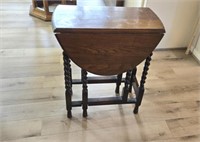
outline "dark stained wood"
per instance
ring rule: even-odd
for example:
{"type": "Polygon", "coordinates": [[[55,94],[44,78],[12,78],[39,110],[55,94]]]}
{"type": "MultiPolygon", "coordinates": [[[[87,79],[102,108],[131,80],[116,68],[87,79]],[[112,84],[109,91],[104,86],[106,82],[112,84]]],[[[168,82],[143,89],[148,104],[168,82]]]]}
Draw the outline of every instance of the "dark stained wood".
{"type": "Polygon", "coordinates": [[[149,8],[131,8],[109,7],[91,7],[69,6],[58,6],[55,11],[52,19],[53,27],[56,37],[61,46],[64,51],[64,65],[66,66],[65,70],[66,90],[67,91],[66,98],[68,114],[68,117],[71,118],[71,106],[78,106],[82,105],[83,111],[83,116],[87,117],[87,105],[94,105],[117,104],[136,103],[134,113],[138,113],[138,109],[141,104],[144,92],[144,86],[150,63],[152,52],[163,37],[165,31],[161,21],[159,19],[149,8]],[[119,94],[119,87],[122,81],[125,82],[122,95],[118,97],[98,98],[92,99],[88,97],[87,83],[109,83],[113,82],[114,80],[116,84],[116,88],[115,92],[119,94]],[[72,90],[71,92],[72,84],[76,82],[72,79],[69,59],[82,68],[82,79],[81,83],[83,84],[82,101],[71,101],[72,90]],[[90,79],[90,82],[88,80],[87,75],[87,71],[100,75],[118,75],[113,81],[113,77],[99,81],[99,79],[90,79]],[[144,60],[146,59],[140,83],[139,85],[136,76],[136,66],[144,60]],[[127,94],[132,91],[133,86],[137,98],[129,99],[127,94]],[[122,80],[122,73],[126,71],[126,76],[125,80],[122,80]]]}
{"type": "Polygon", "coordinates": [[[82,105],[83,113],[83,117],[87,117],[87,113],[88,103],[88,93],[87,78],[87,70],[86,72],[83,68],[81,71],[82,81],[82,105]]]}
{"type": "MultiPolygon", "coordinates": [[[[127,98],[129,99],[125,102],[122,101],[122,97],[120,96],[116,97],[109,97],[93,98],[89,98],[88,101],[88,106],[103,105],[107,105],[122,104],[132,104],[136,103],[136,99],[134,98],[127,98]]],[[[73,107],[78,107],[83,105],[83,102],[81,101],[73,101],[72,104],[73,107]]]]}
{"type": "Polygon", "coordinates": [[[117,0],[116,2],[116,6],[124,6],[125,0],[117,0]]]}
{"type": "Polygon", "coordinates": [[[129,90],[129,87],[131,79],[131,70],[128,70],[126,73],[125,85],[123,89],[122,96],[122,100],[123,102],[127,102],[129,90]]]}
{"type": "Polygon", "coordinates": [[[131,80],[129,88],[129,91],[131,94],[132,90],[133,82],[134,82],[138,84],[136,76],[137,68],[135,68],[132,70],[131,79],[131,80]]]}
{"type": "Polygon", "coordinates": [[[146,58],[146,60],[144,66],[143,71],[140,82],[139,90],[136,94],[136,99],[137,101],[133,112],[136,114],[138,113],[138,109],[141,104],[143,98],[144,90],[145,90],[144,85],[145,84],[148,72],[151,59],[152,53],[146,58]]]}
{"type": "Polygon", "coordinates": [[[124,35],[118,34],[79,34],[67,33],[65,34],[55,34],[59,42],[63,48],[65,53],[79,66],[84,69],[90,72],[101,75],[113,75],[121,73],[133,68],[143,61],[148,54],[152,52],[162,37],[162,34],[151,34],[153,35],[147,34],[143,35],[139,34],[134,35],[128,34],[124,35]],[[91,42],[85,42],[89,40],[91,42]]]}
{"type": "Polygon", "coordinates": [[[64,67],[64,71],[65,87],[65,93],[66,103],[66,107],[68,114],[67,113],[68,118],[71,118],[72,116],[71,110],[72,108],[72,103],[71,105],[72,101],[71,102],[72,98],[72,79],[71,79],[72,77],[70,73],[71,73],[71,66],[69,57],[63,53],[64,67]]]}
{"type": "MultiPolygon", "coordinates": [[[[128,95],[130,87],[133,87],[135,91],[135,94],[138,95],[138,89],[137,80],[134,73],[131,76],[131,72],[135,72],[135,69],[131,70],[133,71],[128,71],[126,75],[126,78],[122,78],[122,74],[116,75],[118,76],[97,77],[87,77],[87,71],[83,69],[81,69],[81,80],[79,79],[72,79],[71,70],[70,60],[68,56],[63,53],[64,67],[65,86],[66,106],[67,112],[67,117],[70,118],[72,117],[72,113],[71,111],[72,107],[81,106],[82,106],[83,112],[83,117],[87,117],[87,111],[88,105],[104,105],[119,104],[123,104],[136,103],[136,98],[128,98],[128,95]],[[116,87],[115,92],[119,94],[119,88],[121,84],[121,82],[125,82],[125,86],[122,93],[122,96],[111,97],[99,98],[88,98],[88,91],[87,84],[106,83],[116,83],[116,87]],[[82,90],[82,101],[72,101],[72,84],[82,84],[83,89],[82,90]],[[133,76],[135,77],[130,77],[133,76]]],[[[137,109],[138,111],[138,106],[137,109]]]]}
{"type": "MultiPolygon", "coordinates": [[[[121,80],[119,77],[115,76],[102,76],[104,77],[100,76],[102,77],[87,77],[87,84],[94,84],[109,83],[114,83],[118,82],[118,77],[119,79],[120,80],[118,84],[119,84],[120,87],[121,82],[125,82],[125,78],[121,78],[121,80]]],[[[72,84],[82,84],[82,81],[79,79],[73,79],[72,82],[72,84]]]]}
{"type": "Polygon", "coordinates": [[[119,94],[120,86],[123,79],[122,78],[123,74],[122,73],[117,75],[116,86],[115,93],[118,94],[119,94]]]}
{"type": "Polygon", "coordinates": [[[131,34],[140,32],[141,33],[164,33],[165,31],[162,23],[156,15],[151,9],[147,8],[125,7],[120,7],[98,6],[78,6],[64,5],[60,5],[55,9],[53,18],[52,20],[54,33],[55,32],[62,32],[62,33],[66,32],[81,33],[79,32],[90,33],[98,32],[105,33],[131,33],[131,34]]]}
{"type": "Polygon", "coordinates": [[[155,48],[159,42],[162,38],[165,31],[161,21],[159,19],[149,8],[133,8],[111,7],[91,7],[69,6],[64,5],[57,7],[54,13],[52,21],[53,25],[53,29],[58,40],[65,53],[69,56],[72,61],[82,68],[90,72],[100,75],[114,75],[119,74],[135,67],[145,59],[155,48]]]}

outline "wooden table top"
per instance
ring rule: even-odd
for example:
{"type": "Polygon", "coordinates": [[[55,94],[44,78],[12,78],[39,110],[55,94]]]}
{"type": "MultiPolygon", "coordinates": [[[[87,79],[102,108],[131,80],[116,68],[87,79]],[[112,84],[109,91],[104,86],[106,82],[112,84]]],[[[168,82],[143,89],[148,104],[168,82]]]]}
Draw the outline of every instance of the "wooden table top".
{"type": "Polygon", "coordinates": [[[121,7],[113,7],[101,6],[91,7],[85,6],[83,7],[79,6],[59,5],[54,12],[52,21],[53,25],[54,32],[89,32],[92,30],[98,30],[98,32],[118,32],[119,29],[121,33],[122,32],[140,32],[145,33],[156,32],[163,33],[165,32],[164,27],[161,21],[160,20],[152,10],[148,8],[135,8],[131,7],[127,8],[121,7]]]}
{"type": "Polygon", "coordinates": [[[165,30],[162,23],[152,10],[148,8],[135,8],[113,7],[90,7],[72,6],[60,5],[55,9],[52,20],[54,33],[64,52],[75,63],[82,68],[86,70],[95,74],[102,75],[113,75],[121,73],[126,71],[135,67],[145,59],[156,47],[162,38],[164,34],[165,30]]]}

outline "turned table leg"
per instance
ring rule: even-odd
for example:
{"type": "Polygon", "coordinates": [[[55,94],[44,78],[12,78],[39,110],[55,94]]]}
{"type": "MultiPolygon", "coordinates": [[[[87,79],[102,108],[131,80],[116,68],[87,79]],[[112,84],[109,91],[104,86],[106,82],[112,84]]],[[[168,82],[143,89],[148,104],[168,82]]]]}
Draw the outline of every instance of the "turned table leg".
{"type": "Polygon", "coordinates": [[[125,85],[123,89],[122,96],[122,100],[123,102],[127,102],[129,90],[130,81],[131,77],[131,70],[129,70],[126,72],[125,85]]]}
{"type": "Polygon", "coordinates": [[[144,90],[144,86],[147,76],[148,72],[151,59],[152,53],[146,58],[145,64],[144,66],[142,75],[139,88],[139,91],[136,97],[136,101],[137,99],[135,106],[133,113],[134,111],[134,115],[135,114],[139,113],[138,112],[139,107],[141,104],[143,98],[144,90]]]}
{"type": "Polygon", "coordinates": [[[136,75],[137,70],[136,66],[132,71],[130,82],[129,91],[130,94],[132,92],[133,82],[134,81],[136,80],[134,80],[136,75]]]}
{"type": "Polygon", "coordinates": [[[72,104],[71,100],[72,94],[72,84],[71,73],[71,69],[70,60],[68,56],[63,53],[64,67],[64,71],[65,87],[65,91],[66,105],[67,113],[67,117],[70,118],[72,117],[71,108],[72,110],[72,104]]]}
{"type": "Polygon", "coordinates": [[[119,92],[120,87],[122,79],[122,74],[118,74],[117,77],[116,87],[115,92],[116,93],[118,94],[119,92]]]}
{"type": "Polygon", "coordinates": [[[83,113],[83,117],[87,117],[87,113],[88,103],[88,95],[87,82],[88,82],[87,79],[87,71],[83,69],[81,70],[82,80],[82,88],[83,86],[82,93],[82,105],[83,113]]]}

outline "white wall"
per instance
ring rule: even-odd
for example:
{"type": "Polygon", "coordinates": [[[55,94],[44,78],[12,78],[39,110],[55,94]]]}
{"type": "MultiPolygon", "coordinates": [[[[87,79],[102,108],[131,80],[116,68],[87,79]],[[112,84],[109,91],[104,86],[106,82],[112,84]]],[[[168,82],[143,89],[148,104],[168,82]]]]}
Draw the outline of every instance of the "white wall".
{"type": "Polygon", "coordinates": [[[193,30],[195,21],[196,21],[198,14],[198,4],[200,0],[147,0],[147,5],[145,6],[149,7],[159,16],[163,23],[165,27],[166,31],[166,33],[160,44],[159,43],[158,48],[176,48],[187,47],[192,35],[193,30]]]}
{"type": "Polygon", "coordinates": [[[103,0],[78,0],[77,3],[78,5],[83,6],[104,6],[105,5],[103,0]]]}
{"type": "Polygon", "coordinates": [[[145,0],[125,0],[125,6],[128,7],[139,7],[143,6],[145,0]]]}
{"type": "MultiPolygon", "coordinates": [[[[165,27],[166,33],[164,37],[160,43],[157,48],[178,48],[187,47],[192,35],[193,30],[195,21],[197,18],[198,14],[198,3],[200,3],[200,0],[146,0],[146,6],[150,8],[156,13],[163,23],[165,27]]],[[[126,0],[126,6],[137,6],[137,3],[141,2],[141,0],[126,0]]]]}

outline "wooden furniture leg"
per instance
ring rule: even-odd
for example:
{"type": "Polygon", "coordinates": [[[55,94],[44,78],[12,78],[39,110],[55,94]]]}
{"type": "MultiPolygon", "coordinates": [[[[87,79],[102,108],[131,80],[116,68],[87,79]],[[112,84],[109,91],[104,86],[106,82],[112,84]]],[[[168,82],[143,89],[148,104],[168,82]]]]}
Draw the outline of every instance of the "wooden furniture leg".
{"type": "Polygon", "coordinates": [[[51,19],[51,14],[52,14],[49,10],[49,5],[48,0],[42,0],[40,1],[36,0],[32,0],[32,6],[31,4],[29,14],[33,16],[41,19],[46,21],[50,21],[51,19]]]}
{"type": "Polygon", "coordinates": [[[135,82],[136,75],[137,69],[136,67],[132,70],[130,84],[129,89],[129,93],[131,93],[132,92],[133,82],[135,82]]]}
{"type": "Polygon", "coordinates": [[[65,91],[66,105],[67,113],[67,117],[70,118],[72,117],[71,108],[72,110],[72,103],[71,98],[72,100],[71,96],[72,98],[72,84],[71,79],[72,81],[71,76],[71,69],[70,60],[68,56],[63,53],[64,66],[64,70],[65,86],[65,91]]]}
{"type": "Polygon", "coordinates": [[[43,0],[43,3],[45,15],[50,15],[51,14],[49,10],[49,5],[48,0],[43,0]]]}
{"type": "Polygon", "coordinates": [[[86,72],[83,68],[81,71],[82,81],[82,105],[83,113],[83,117],[87,117],[87,113],[88,103],[88,95],[87,82],[88,82],[87,79],[87,70],[86,72]]]}
{"type": "Polygon", "coordinates": [[[37,4],[36,4],[35,0],[32,0],[32,7],[35,8],[36,8],[37,4]]]}
{"type": "MultiPolygon", "coordinates": [[[[66,89],[65,93],[66,101],[67,117],[70,118],[72,117],[71,108],[72,110],[72,73],[71,69],[70,60],[68,56],[63,53],[64,66],[65,84],[65,89],[66,89]]],[[[136,101],[134,110],[134,114],[137,114],[138,112],[139,107],[141,104],[143,98],[144,90],[144,86],[147,76],[151,59],[152,53],[146,58],[146,59],[141,79],[140,84],[138,91],[138,93],[136,93],[136,101]]],[[[136,77],[135,77],[137,69],[135,67],[132,71],[130,70],[126,72],[125,85],[122,92],[122,100],[123,102],[127,102],[128,98],[128,93],[132,91],[133,82],[138,80],[135,80],[136,77]]],[[[87,70],[86,72],[83,68],[81,71],[82,78],[81,78],[83,90],[82,88],[82,103],[83,113],[83,117],[87,117],[88,99],[88,91],[87,82],[88,84],[87,75],[87,70]]],[[[115,92],[117,93],[118,92],[119,94],[119,86],[121,85],[122,79],[122,74],[118,74],[120,75],[117,75],[117,80],[116,84],[117,84],[115,92]]]]}
{"type": "Polygon", "coordinates": [[[119,91],[122,80],[122,75],[124,74],[119,74],[117,75],[117,79],[116,86],[115,93],[119,94],[119,91]]]}
{"type": "Polygon", "coordinates": [[[146,58],[145,64],[144,66],[142,75],[139,88],[139,91],[136,97],[136,102],[135,107],[133,112],[135,113],[133,114],[137,114],[138,112],[139,107],[141,104],[143,98],[144,90],[144,86],[147,76],[148,72],[151,59],[152,53],[146,58]]]}
{"type": "MultiPolygon", "coordinates": [[[[131,72],[131,76],[129,88],[129,93],[131,93],[132,92],[133,82],[137,81],[136,80],[136,76],[137,68],[135,67],[131,72]]],[[[119,74],[118,76],[117,74],[117,79],[115,93],[119,94],[117,93],[119,93],[119,89],[120,89],[121,82],[123,82],[122,79],[122,75],[124,74],[119,74]]]]}
{"type": "Polygon", "coordinates": [[[122,100],[123,102],[127,102],[129,90],[130,81],[131,77],[131,70],[128,70],[126,73],[125,85],[123,89],[122,96],[122,100]]]}
{"type": "Polygon", "coordinates": [[[76,3],[76,0],[32,0],[32,6],[31,4],[29,14],[33,16],[41,19],[47,21],[51,21],[51,19],[53,11],[50,11],[49,6],[53,4],[57,4],[70,5],[76,5],[77,1],[76,3]]]}

